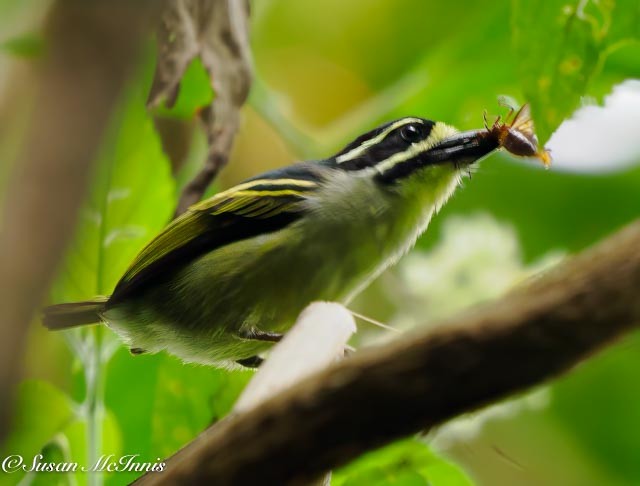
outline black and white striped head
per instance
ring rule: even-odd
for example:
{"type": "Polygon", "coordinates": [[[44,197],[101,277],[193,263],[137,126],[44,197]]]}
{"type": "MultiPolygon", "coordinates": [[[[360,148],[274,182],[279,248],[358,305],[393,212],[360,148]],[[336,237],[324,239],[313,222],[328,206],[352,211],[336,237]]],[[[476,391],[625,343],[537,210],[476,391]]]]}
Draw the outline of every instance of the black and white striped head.
{"type": "Polygon", "coordinates": [[[424,177],[430,170],[440,173],[457,173],[463,167],[476,161],[497,148],[497,143],[487,137],[480,137],[478,131],[460,133],[454,128],[442,122],[436,122],[416,117],[406,117],[385,124],[359,137],[330,159],[333,166],[346,171],[359,171],[366,170],[372,173],[378,181],[388,184],[396,184],[408,181],[416,176],[424,177]]]}

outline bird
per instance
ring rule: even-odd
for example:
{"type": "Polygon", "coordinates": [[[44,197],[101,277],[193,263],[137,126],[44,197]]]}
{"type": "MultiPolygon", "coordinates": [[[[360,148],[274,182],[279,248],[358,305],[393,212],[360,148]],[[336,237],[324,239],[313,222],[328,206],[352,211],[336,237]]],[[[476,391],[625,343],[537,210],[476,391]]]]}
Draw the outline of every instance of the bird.
{"type": "Polygon", "coordinates": [[[52,331],[90,324],[104,324],[120,336],[133,354],[168,352],[183,360],[222,368],[255,367],[262,362],[261,356],[291,328],[300,312],[314,300],[347,303],[381,273],[412,248],[433,217],[456,190],[468,168],[498,148],[499,141],[480,130],[461,132],[446,123],[413,116],[393,120],[357,137],[336,154],[324,159],[300,162],[255,176],[196,204],[174,220],[140,251],[109,296],[101,296],[85,301],[51,305],[43,310],[43,324],[52,331]]]}

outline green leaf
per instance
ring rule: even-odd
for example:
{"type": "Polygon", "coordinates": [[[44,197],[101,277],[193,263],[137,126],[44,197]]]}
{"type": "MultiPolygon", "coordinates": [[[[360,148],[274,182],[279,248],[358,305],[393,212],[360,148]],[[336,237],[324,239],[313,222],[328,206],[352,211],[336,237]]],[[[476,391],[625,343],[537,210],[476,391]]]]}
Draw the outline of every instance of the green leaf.
{"type": "MultiPolygon", "coordinates": [[[[70,486],[74,484],[70,476],[74,473],[68,473],[54,471],[48,472],[31,473],[29,482],[30,486],[70,486]]],[[[43,457],[42,462],[53,464],[61,464],[70,461],[70,459],[65,452],[64,448],[58,440],[45,446],[42,452],[43,457]]]]}
{"type": "Polygon", "coordinates": [[[169,355],[161,355],[159,366],[152,420],[152,452],[162,457],[167,457],[194,438],[208,426],[228,414],[243,388],[253,375],[250,371],[229,371],[187,364],[169,355]]]}
{"type": "Polygon", "coordinates": [[[0,44],[0,49],[1,49],[16,57],[29,58],[34,58],[42,55],[45,46],[43,38],[37,34],[27,34],[9,39],[0,44]]]}
{"type": "Polygon", "coordinates": [[[203,107],[209,105],[213,99],[214,95],[209,78],[203,65],[199,58],[195,58],[188,66],[181,80],[178,97],[175,103],[171,108],[161,105],[158,108],[154,109],[154,113],[164,116],[170,116],[180,118],[191,118],[203,107]]]}
{"type": "Polygon", "coordinates": [[[483,162],[477,175],[447,203],[440,214],[431,222],[429,230],[419,242],[419,246],[426,247],[436,242],[440,235],[440,226],[452,214],[468,214],[472,212],[488,212],[501,221],[507,221],[517,229],[526,262],[530,261],[553,249],[565,249],[572,252],[580,250],[635,219],[640,212],[640,199],[636,197],[640,181],[640,166],[621,172],[596,176],[583,174],[548,171],[529,163],[513,163],[499,153],[483,162]]]}
{"type": "Polygon", "coordinates": [[[635,333],[616,346],[607,350],[601,355],[582,364],[578,371],[553,384],[552,410],[561,420],[565,427],[574,434],[578,442],[591,452],[594,461],[608,468],[611,474],[621,478],[620,484],[637,484],[640,477],[640,464],[635,453],[640,447],[640,435],[634,432],[640,429],[640,407],[635,405],[640,402],[640,384],[637,378],[640,367],[640,334],[635,333]]]}
{"type": "Polygon", "coordinates": [[[376,451],[365,454],[350,464],[334,472],[332,476],[332,486],[381,486],[394,485],[411,486],[415,485],[436,486],[471,486],[472,483],[461,470],[431,452],[427,445],[415,439],[407,439],[393,444],[376,451]]]}
{"type": "MultiPolygon", "coordinates": [[[[159,364],[162,359],[162,355],[150,355],[133,356],[122,346],[115,354],[109,363],[106,372],[105,406],[117,417],[122,437],[122,451],[126,454],[140,454],[143,459],[153,460],[157,457],[151,447],[152,418],[154,414],[154,400],[159,364]]],[[[138,475],[133,473],[122,473],[117,476],[118,482],[112,477],[107,478],[107,483],[117,485],[133,481],[138,475]]]]}
{"type": "Polygon", "coordinates": [[[175,191],[168,161],[162,152],[161,145],[150,118],[144,108],[143,86],[135,85],[130,90],[113,120],[112,127],[105,140],[87,204],[81,209],[79,227],[52,292],[53,300],[57,302],[88,298],[98,294],[109,294],[138,251],[164,227],[170,219],[173,208],[175,191]]]}
{"type": "MultiPolygon", "coordinates": [[[[241,391],[254,374],[249,371],[228,371],[186,364],[167,354],[132,356],[124,349],[120,349],[109,364],[107,375],[106,404],[118,418],[122,435],[122,449],[124,454],[139,454],[144,461],[153,461],[167,457],[194,438],[208,426],[228,414],[241,391]]],[[[140,473],[130,472],[107,478],[107,483],[114,486],[133,481],[140,473]]]]}
{"type": "MultiPolygon", "coordinates": [[[[26,464],[31,464],[33,457],[41,451],[59,433],[77,417],[77,407],[64,393],[48,383],[37,380],[28,380],[21,383],[18,388],[16,404],[13,408],[16,412],[11,431],[1,451],[0,456],[3,458],[16,455],[22,456],[26,464]]],[[[0,484],[16,484],[26,473],[22,471],[9,474],[0,473],[0,484]]]]}
{"type": "MultiPolygon", "coordinates": [[[[64,431],[65,436],[68,442],[65,444],[68,450],[66,452],[67,461],[72,461],[76,462],[81,466],[92,468],[94,464],[89,464],[86,445],[87,424],[86,420],[77,420],[68,426],[64,431]]],[[[115,415],[107,410],[102,418],[101,424],[102,430],[102,436],[101,455],[112,456],[115,461],[124,454],[128,454],[122,448],[122,442],[121,431],[115,415]]],[[[73,480],[77,485],[82,486],[88,483],[88,473],[84,471],[77,471],[76,473],[67,473],[73,476],[73,480]]],[[[116,484],[126,484],[122,480],[121,473],[114,472],[110,473],[105,472],[105,479],[108,480],[115,477],[117,480],[116,484]]]]}
{"type": "Polygon", "coordinates": [[[562,0],[513,0],[513,44],[519,60],[522,84],[526,97],[532,104],[532,109],[540,139],[545,142],[551,133],[578,105],[580,99],[588,90],[589,84],[600,71],[608,56],[618,48],[640,37],[640,6],[636,0],[615,0],[568,2],[562,0]]]}

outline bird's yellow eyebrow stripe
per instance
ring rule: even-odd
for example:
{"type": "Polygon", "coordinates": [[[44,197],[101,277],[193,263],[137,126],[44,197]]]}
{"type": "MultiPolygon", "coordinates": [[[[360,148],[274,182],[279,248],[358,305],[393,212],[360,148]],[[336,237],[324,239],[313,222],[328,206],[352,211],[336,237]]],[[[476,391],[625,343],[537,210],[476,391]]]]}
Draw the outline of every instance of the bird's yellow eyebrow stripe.
{"type": "Polygon", "coordinates": [[[383,160],[374,166],[377,171],[382,174],[397,165],[411,159],[421,153],[426,152],[435,146],[439,142],[444,139],[457,133],[459,131],[451,126],[441,122],[437,122],[433,127],[429,136],[425,140],[412,144],[404,152],[398,152],[383,160]]]}
{"type": "Polygon", "coordinates": [[[337,157],[335,161],[339,164],[352,160],[363,154],[367,149],[379,143],[387,137],[391,132],[404,125],[411,123],[422,123],[422,119],[407,117],[409,118],[404,118],[393,123],[385,129],[379,134],[373,138],[366,140],[361,144],[348,152],[337,157]]]}

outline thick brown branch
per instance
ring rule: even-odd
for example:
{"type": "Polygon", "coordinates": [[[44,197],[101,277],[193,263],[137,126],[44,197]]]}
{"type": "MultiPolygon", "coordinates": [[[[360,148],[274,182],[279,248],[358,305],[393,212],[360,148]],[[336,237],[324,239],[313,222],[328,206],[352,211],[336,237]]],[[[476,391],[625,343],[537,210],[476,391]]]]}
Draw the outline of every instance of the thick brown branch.
{"type": "Polygon", "coordinates": [[[154,2],[99,1],[91,2],[74,0],[57,2],[50,13],[45,30],[46,54],[33,71],[38,85],[30,124],[24,137],[25,142],[14,168],[4,200],[0,238],[0,380],[0,437],[5,423],[10,386],[19,378],[23,343],[29,323],[34,311],[40,304],[56,265],[73,231],[78,207],[84,194],[89,172],[105,127],[135,58],[135,54],[146,24],[155,6],[154,2]]]}
{"type": "Polygon", "coordinates": [[[299,484],[348,461],[368,450],[435,425],[546,380],[568,369],[601,347],[633,328],[640,320],[640,226],[638,222],[591,250],[561,265],[553,271],[486,307],[472,310],[432,332],[417,333],[384,347],[364,351],[275,397],[249,412],[233,416],[209,429],[170,460],[164,472],[148,474],[138,484],[299,484]]]}

